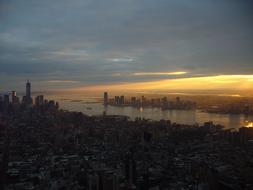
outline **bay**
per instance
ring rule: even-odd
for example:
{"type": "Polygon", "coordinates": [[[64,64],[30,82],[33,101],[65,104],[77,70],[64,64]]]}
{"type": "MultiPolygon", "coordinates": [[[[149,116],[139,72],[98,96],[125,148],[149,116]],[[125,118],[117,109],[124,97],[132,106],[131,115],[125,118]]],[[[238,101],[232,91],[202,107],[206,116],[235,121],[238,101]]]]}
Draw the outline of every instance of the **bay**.
{"type": "Polygon", "coordinates": [[[201,125],[205,122],[211,121],[215,124],[223,125],[227,129],[231,128],[238,129],[245,125],[245,121],[253,121],[253,116],[251,115],[249,116],[241,114],[225,114],[207,113],[200,110],[162,110],[158,108],[140,108],[140,109],[132,107],[121,107],[109,106],[105,107],[101,101],[101,97],[97,96],[74,95],[72,94],[62,95],[56,94],[58,95],[50,95],[46,98],[57,100],[60,104],[60,108],[71,111],[78,111],[91,116],[94,115],[102,115],[105,110],[107,115],[124,115],[130,117],[130,119],[134,119],[138,117],[154,120],[162,120],[160,119],[168,120],[180,124],[187,124],[192,125],[197,123],[201,125]]]}

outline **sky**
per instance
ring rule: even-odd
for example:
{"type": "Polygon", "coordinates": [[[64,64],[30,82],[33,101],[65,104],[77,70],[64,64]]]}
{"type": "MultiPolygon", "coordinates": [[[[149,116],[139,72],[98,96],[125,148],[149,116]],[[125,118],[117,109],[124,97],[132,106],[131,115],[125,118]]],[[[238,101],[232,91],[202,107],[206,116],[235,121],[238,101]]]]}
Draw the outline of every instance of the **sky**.
{"type": "Polygon", "coordinates": [[[212,89],[242,89],[247,90],[253,88],[253,14],[252,10],[253,4],[252,0],[100,0],[45,0],[41,1],[27,0],[0,0],[0,92],[14,89],[22,90],[27,79],[32,82],[34,90],[42,91],[58,89],[101,89],[156,90],[172,89],[176,90],[193,89],[199,90],[212,89]]]}

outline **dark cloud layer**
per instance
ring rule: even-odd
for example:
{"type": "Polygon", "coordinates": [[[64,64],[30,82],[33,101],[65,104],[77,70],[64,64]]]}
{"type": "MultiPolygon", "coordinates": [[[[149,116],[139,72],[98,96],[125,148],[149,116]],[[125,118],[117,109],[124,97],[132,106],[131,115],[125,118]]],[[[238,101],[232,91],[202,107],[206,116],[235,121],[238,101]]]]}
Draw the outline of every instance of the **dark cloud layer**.
{"type": "Polygon", "coordinates": [[[110,82],[146,81],[163,78],[167,76],[132,76],[131,74],[137,72],[161,72],[186,71],[190,73],[186,76],[228,74],[253,74],[253,38],[252,13],[253,3],[249,0],[120,0],[77,0],[73,1],[65,0],[45,0],[41,1],[25,0],[0,0],[0,80],[7,81],[0,88],[14,87],[18,80],[28,78],[35,81],[62,80],[72,80],[81,81],[77,84],[96,84],[110,82]]]}

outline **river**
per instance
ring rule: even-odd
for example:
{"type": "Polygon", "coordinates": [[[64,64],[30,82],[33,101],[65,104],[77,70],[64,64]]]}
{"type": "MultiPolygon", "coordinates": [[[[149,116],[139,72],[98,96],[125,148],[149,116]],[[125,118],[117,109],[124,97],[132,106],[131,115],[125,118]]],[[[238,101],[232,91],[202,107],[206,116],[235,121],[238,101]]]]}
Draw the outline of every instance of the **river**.
{"type": "Polygon", "coordinates": [[[197,123],[201,125],[205,122],[209,121],[213,121],[215,124],[219,124],[225,126],[225,128],[233,128],[237,129],[245,125],[245,121],[248,120],[253,121],[253,115],[249,116],[241,114],[224,114],[206,113],[199,110],[162,110],[158,108],[147,108],[139,109],[131,107],[116,107],[112,106],[104,107],[102,103],[98,99],[99,97],[86,96],[74,95],[61,95],[50,95],[46,98],[57,100],[60,104],[60,108],[72,111],[79,111],[85,114],[90,115],[101,115],[105,110],[108,115],[123,115],[128,116],[132,119],[139,117],[155,120],[159,120],[163,119],[168,120],[181,124],[195,124],[197,123]]]}

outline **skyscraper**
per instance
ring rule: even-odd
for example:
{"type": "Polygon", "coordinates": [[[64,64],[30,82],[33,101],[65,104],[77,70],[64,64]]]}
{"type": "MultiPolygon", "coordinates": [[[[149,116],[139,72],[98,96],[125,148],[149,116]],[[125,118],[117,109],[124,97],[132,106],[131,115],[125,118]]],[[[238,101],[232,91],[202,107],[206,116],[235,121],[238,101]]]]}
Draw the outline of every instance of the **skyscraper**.
{"type": "Polygon", "coordinates": [[[15,105],[19,103],[19,98],[17,96],[16,91],[12,91],[12,104],[15,105]]]}
{"type": "Polygon", "coordinates": [[[44,104],[44,96],[42,95],[40,95],[36,97],[35,100],[35,104],[36,106],[40,106],[44,104]]]}
{"type": "Polygon", "coordinates": [[[12,91],[12,97],[16,97],[17,93],[16,95],[16,91],[12,91]]]}
{"type": "Polygon", "coordinates": [[[104,92],[104,105],[107,106],[108,104],[108,92],[104,92]]]}
{"type": "Polygon", "coordinates": [[[29,99],[31,98],[31,82],[30,84],[29,80],[27,80],[26,87],[26,98],[29,99]]]}
{"type": "Polygon", "coordinates": [[[31,82],[30,84],[29,80],[27,80],[26,87],[26,96],[24,97],[23,98],[25,104],[27,105],[31,105],[33,101],[31,95],[31,82]]]}
{"type": "Polygon", "coordinates": [[[123,105],[125,103],[125,99],[124,96],[120,96],[120,101],[119,99],[120,103],[119,101],[120,105],[123,105]]]}

